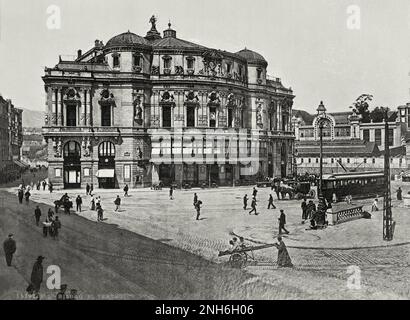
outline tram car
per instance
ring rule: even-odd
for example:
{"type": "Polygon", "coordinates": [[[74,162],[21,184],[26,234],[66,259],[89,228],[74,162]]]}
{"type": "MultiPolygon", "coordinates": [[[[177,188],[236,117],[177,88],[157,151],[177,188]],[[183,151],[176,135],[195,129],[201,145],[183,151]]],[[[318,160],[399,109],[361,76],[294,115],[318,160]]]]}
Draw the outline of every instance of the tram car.
{"type": "Polygon", "coordinates": [[[354,172],[331,174],[322,176],[322,192],[327,201],[332,201],[335,194],[337,202],[344,201],[346,196],[351,195],[353,199],[363,199],[381,196],[384,194],[385,182],[385,176],[383,171],[371,171],[367,172],[354,172]]]}

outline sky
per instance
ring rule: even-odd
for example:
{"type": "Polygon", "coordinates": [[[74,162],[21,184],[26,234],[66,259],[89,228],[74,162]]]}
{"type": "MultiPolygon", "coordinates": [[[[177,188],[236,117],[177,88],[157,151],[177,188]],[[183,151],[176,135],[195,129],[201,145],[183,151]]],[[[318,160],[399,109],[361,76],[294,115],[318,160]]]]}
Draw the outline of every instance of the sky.
{"type": "Polygon", "coordinates": [[[158,17],[157,28],[160,32],[166,29],[169,19],[177,33],[177,37],[213,48],[236,52],[246,47],[262,54],[269,63],[268,74],[282,79],[284,85],[293,89],[295,96],[294,108],[314,113],[322,99],[329,112],[345,112],[359,95],[366,93],[374,95],[373,107],[382,106],[394,108],[410,101],[410,0],[251,0],[118,0],[114,1],[86,0],[0,0],[0,94],[12,100],[15,106],[40,111],[45,111],[45,94],[42,79],[45,67],[52,67],[57,64],[59,55],[75,56],[78,49],[86,51],[93,47],[95,38],[106,42],[115,35],[128,31],[144,36],[150,28],[149,19],[154,13],[158,17]],[[61,28],[50,29],[47,24],[52,13],[47,13],[49,6],[57,6],[60,10],[61,28]]]}

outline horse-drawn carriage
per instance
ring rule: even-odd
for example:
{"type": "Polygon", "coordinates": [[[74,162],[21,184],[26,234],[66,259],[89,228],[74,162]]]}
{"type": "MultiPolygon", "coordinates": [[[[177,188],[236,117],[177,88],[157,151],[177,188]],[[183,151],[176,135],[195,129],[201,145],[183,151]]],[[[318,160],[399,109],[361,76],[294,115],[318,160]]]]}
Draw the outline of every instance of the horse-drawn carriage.
{"type": "Polygon", "coordinates": [[[229,265],[233,268],[245,268],[249,260],[256,262],[254,254],[254,251],[270,248],[275,246],[275,244],[265,244],[267,245],[253,246],[246,246],[241,248],[233,249],[235,250],[220,251],[218,255],[218,257],[227,256],[229,255],[229,265]]]}
{"type": "Polygon", "coordinates": [[[73,208],[73,202],[68,199],[63,197],[59,200],[54,201],[54,203],[56,210],[57,210],[62,207],[66,210],[69,210],[73,208]]]}
{"type": "Polygon", "coordinates": [[[287,181],[284,181],[286,182],[280,184],[279,188],[279,192],[281,195],[283,200],[287,196],[291,199],[301,199],[306,197],[307,198],[313,199],[316,197],[316,193],[314,189],[311,189],[311,185],[310,182],[304,182],[298,181],[291,180],[287,181]]]}

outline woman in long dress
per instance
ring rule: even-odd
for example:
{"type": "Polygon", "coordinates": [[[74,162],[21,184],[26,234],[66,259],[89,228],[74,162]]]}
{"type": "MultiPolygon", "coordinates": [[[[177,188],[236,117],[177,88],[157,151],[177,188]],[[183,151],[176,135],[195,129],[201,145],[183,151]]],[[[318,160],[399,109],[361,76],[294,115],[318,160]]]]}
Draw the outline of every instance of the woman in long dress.
{"type": "Polygon", "coordinates": [[[278,236],[278,243],[275,244],[275,246],[278,250],[278,252],[277,265],[280,267],[293,267],[293,265],[291,259],[289,255],[285,244],[282,240],[282,236],[278,236]]]}
{"type": "Polygon", "coordinates": [[[91,204],[91,209],[93,212],[96,208],[95,207],[95,200],[93,195],[91,195],[90,206],[91,204]]]}

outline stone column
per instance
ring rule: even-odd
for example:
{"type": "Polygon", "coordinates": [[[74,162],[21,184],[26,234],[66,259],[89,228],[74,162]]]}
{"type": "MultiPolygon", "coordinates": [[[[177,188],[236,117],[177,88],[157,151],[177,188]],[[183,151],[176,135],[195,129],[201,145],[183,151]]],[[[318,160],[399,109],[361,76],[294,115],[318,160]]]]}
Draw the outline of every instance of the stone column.
{"type": "Polygon", "coordinates": [[[60,107],[60,109],[58,115],[58,124],[59,126],[63,126],[64,124],[64,118],[65,114],[64,111],[65,111],[63,99],[63,93],[61,88],[58,89],[58,95],[57,93],[58,99],[58,103],[60,107]]]}
{"type": "Polygon", "coordinates": [[[91,126],[92,124],[92,116],[93,112],[92,107],[92,90],[90,89],[91,90],[87,90],[88,94],[86,94],[86,110],[87,114],[86,115],[86,124],[87,126],[91,126]]]}
{"type": "Polygon", "coordinates": [[[52,115],[50,121],[50,125],[58,125],[58,109],[56,97],[57,93],[55,89],[51,88],[49,88],[49,91],[51,95],[51,102],[52,108],[51,113],[52,115]]]}
{"type": "Polygon", "coordinates": [[[82,102],[81,100],[82,108],[81,117],[81,121],[80,125],[82,126],[86,126],[87,124],[87,99],[88,101],[87,92],[88,92],[87,89],[84,89],[83,93],[82,102]]]}

